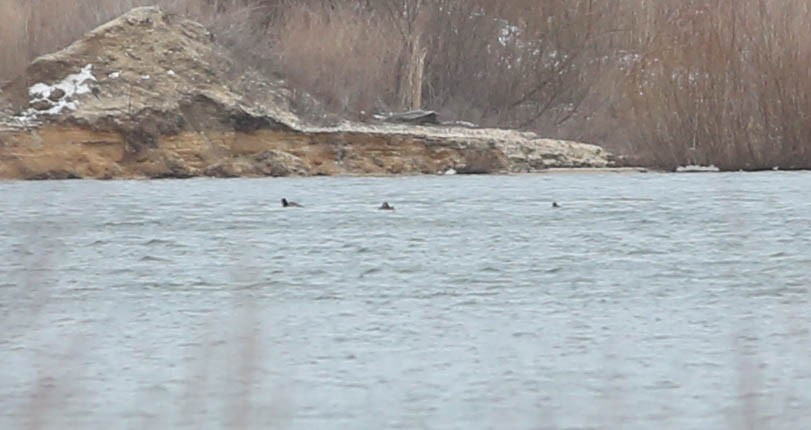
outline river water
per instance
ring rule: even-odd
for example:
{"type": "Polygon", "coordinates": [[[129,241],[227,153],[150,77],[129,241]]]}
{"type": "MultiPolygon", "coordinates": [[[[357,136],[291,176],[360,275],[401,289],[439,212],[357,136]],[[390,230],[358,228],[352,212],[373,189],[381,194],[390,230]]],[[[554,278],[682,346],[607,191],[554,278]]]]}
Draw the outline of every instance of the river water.
{"type": "Polygon", "coordinates": [[[132,181],[0,182],[0,428],[355,429],[797,429],[811,426],[811,173],[714,174],[607,174],[550,175],[132,181]],[[304,204],[301,209],[281,209],[281,196],[304,204]],[[375,209],[385,199],[398,209],[392,213],[375,209]]]}

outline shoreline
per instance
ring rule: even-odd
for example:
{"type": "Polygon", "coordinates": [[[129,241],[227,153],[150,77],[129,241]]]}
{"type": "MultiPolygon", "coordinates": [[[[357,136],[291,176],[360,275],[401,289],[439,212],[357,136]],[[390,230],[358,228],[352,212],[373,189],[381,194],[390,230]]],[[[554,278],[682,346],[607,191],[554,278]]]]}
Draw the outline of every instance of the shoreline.
{"type": "Polygon", "coordinates": [[[617,174],[626,175],[652,173],[675,173],[665,171],[653,170],[642,168],[597,168],[585,167],[583,168],[556,168],[545,171],[521,172],[500,172],[476,174],[432,174],[428,173],[400,174],[366,174],[360,173],[356,174],[314,175],[266,176],[249,175],[224,177],[220,176],[208,176],[204,175],[184,177],[162,177],[128,176],[101,178],[95,177],[59,177],[37,178],[0,178],[0,182],[31,182],[70,181],[93,181],[104,182],[127,181],[182,181],[203,180],[264,179],[298,179],[327,178],[344,179],[365,178],[386,179],[424,177],[467,177],[471,176],[484,177],[494,176],[499,177],[508,176],[512,177],[554,175],[586,175],[617,174]]]}
{"type": "MultiPolygon", "coordinates": [[[[162,177],[156,178],[141,176],[127,176],[108,178],[89,177],[85,178],[0,178],[0,183],[24,182],[79,181],[114,182],[139,181],[188,181],[199,180],[276,179],[310,179],[321,178],[344,179],[360,179],[364,178],[379,179],[394,179],[398,178],[476,176],[485,177],[489,176],[502,177],[542,176],[547,175],[630,175],[651,174],[674,175],[683,175],[687,173],[640,167],[571,167],[569,168],[551,168],[543,170],[528,172],[498,172],[478,174],[424,174],[420,173],[408,174],[351,174],[317,175],[265,176],[257,176],[253,175],[226,177],[205,175],[186,177],[162,177]]],[[[763,173],[811,172],[811,169],[796,169],[794,170],[770,170],[703,172],[689,172],[690,176],[698,174],[763,173]]]]}

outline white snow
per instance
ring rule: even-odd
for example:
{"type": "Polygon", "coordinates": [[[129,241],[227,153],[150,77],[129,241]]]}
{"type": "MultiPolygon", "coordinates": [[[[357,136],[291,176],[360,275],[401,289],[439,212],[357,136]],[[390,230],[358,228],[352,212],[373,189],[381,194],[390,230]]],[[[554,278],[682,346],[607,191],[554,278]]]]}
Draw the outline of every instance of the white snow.
{"type": "Polygon", "coordinates": [[[36,83],[29,88],[29,94],[32,98],[32,101],[42,98],[43,99],[48,98],[55,89],[61,89],[66,94],[62,99],[72,98],[75,95],[85,94],[90,92],[90,88],[87,84],[88,81],[97,81],[92,72],[92,64],[88,64],[82,69],[80,73],[69,75],[61,81],[53,85],[49,85],[42,83],[36,83]]]}
{"type": "Polygon", "coordinates": [[[93,65],[88,63],[79,73],[71,74],[55,84],[51,85],[43,83],[36,83],[29,88],[30,103],[32,104],[39,101],[48,100],[55,90],[60,90],[65,93],[62,97],[55,101],[49,100],[53,106],[47,110],[38,110],[31,108],[24,112],[18,119],[19,121],[26,122],[33,120],[39,115],[59,115],[64,109],[72,110],[76,110],[78,106],[78,101],[72,100],[74,96],[89,93],[91,90],[88,83],[96,80],[92,72],[93,65]]]}
{"type": "Polygon", "coordinates": [[[720,170],[719,168],[713,165],[706,166],[696,165],[688,165],[682,166],[677,167],[676,172],[684,173],[703,172],[719,172],[720,170]]]}
{"type": "Polygon", "coordinates": [[[504,20],[500,20],[502,25],[498,39],[499,44],[504,47],[513,42],[521,36],[521,30],[519,27],[515,26],[504,20]]]}

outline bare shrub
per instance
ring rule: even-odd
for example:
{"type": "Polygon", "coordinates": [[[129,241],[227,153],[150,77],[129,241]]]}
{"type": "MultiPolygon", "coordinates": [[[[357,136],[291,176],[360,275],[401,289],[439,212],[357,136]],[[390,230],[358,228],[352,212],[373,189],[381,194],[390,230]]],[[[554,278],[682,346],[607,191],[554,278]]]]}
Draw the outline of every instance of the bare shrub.
{"type": "Polygon", "coordinates": [[[671,168],[681,164],[714,164],[723,169],[766,169],[775,166],[794,168],[811,166],[811,158],[807,147],[811,132],[808,115],[811,110],[811,74],[807,65],[811,60],[811,40],[805,30],[811,17],[805,2],[794,0],[776,2],[765,0],[740,0],[742,1],[690,2],[679,8],[653,6],[647,11],[646,26],[637,26],[640,55],[628,74],[628,85],[624,90],[624,123],[633,125],[628,127],[638,160],[645,164],[671,168]],[[658,29],[650,37],[640,31],[644,27],[658,29]]]}
{"type": "Polygon", "coordinates": [[[535,1],[513,0],[504,2],[468,2],[448,1],[436,16],[433,28],[427,84],[428,100],[433,104],[455,115],[485,124],[539,129],[548,135],[554,135],[564,122],[572,118],[587,94],[596,70],[600,68],[598,48],[601,35],[600,22],[608,17],[604,8],[611,2],[604,2],[599,7],[589,0],[555,0],[535,1]]]}
{"type": "Polygon", "coordinates": [[[482,0],[438,0],[429,2],[421,0],[386,0],[378,2],[302,2],[289,8],[274,29],[275,49],[285,74],[299,86],[327,101],[329,105],[348,114],[359,111],[425,108],[439,110],[447,117],[471,120],[482,124],[524,127],[543,129],[546,134],[556,134],[563,123],[572,118],[586,95],[602,63],[594,60],[603,37],[599,23],[611,18],[607,13],[615,2],[572,1],[556,0],[533,1],[513,0],[496,3],[482,0]]]}

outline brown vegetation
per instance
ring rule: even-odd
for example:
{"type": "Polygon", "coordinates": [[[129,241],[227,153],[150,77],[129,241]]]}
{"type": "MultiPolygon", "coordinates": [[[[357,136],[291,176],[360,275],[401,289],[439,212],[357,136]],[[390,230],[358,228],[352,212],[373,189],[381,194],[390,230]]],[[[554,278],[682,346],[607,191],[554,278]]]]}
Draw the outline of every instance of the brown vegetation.
{"type": "MultiPolygon", "coordinates": [[[[811,108],[811,38],[806,30],[811,21],[808,3],[802,0],[697,0],[652,2],[640,0],[503,0],[377,0],[188,0],[162,2],[167,9],[191,16],[209,25],[223,45],[232,49],[238,59],[268,75],[281,74],[294,87],[315,95],[330,111],[355,119],[367,119],[372,113],[421,107],[439,111],[445,117],[491,126],[529,128],[547,136],[595,142],[627,155],[634,162],[668,168],[683,164],[714,164],[725,169],[810,168],[811,108]]],[[[135,0],[92,1],[88,0],[0,0],[0,14],[5,24],[0,27],[0,81],[13,77],[35,56],[64,46],[83,32],[145,1],[135,0]]]]}
{"type": "Polygon", "coordinates": [[[798,0],[723,0],[719,1],[690,1],[677,8],[658,5],[649,10],[645,19],[655,31],[647,38],[639,38],[636,42],[637,51],[642,53],[629,70],[624,91],[623,116],[636,125],[629,136],[646,162],[666,166],[682,163],[715,164],[723,169],[811,168],[811,154],[809,150],[811,101],[811,35],[806,31],[811,21],[807,2],[798,0]]]}

